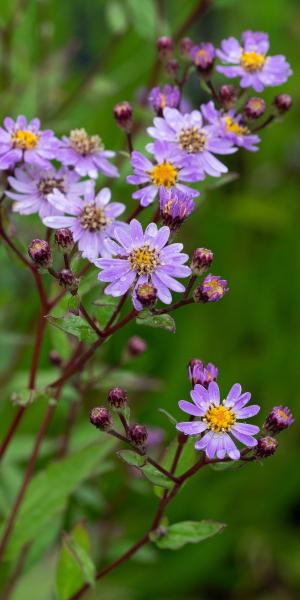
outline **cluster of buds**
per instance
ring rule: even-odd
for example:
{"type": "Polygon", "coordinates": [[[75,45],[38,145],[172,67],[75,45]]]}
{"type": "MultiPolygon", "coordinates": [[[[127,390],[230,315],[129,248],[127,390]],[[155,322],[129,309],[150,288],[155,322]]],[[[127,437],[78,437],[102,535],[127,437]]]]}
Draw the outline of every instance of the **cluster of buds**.
{"type": "Polygon", "coordinates": [[[258,443],[255,452],[256,456],[260,458],[266,458],[272,455],[276,452],[278,445],[278,441],[276,437],[279,433],[288,428],[293,424],[294,420],[293,416],[289,408],[280,405],[273,408],[267,417],[264,424],[264,430],[266,434],[258,439],[258,443]]]}

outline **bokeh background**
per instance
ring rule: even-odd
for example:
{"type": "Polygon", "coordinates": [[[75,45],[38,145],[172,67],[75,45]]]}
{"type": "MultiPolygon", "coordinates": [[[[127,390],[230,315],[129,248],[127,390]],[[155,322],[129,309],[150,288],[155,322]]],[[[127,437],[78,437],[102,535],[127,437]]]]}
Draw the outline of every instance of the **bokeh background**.
{"type": "MultiPolygon", "coordinates": [[[[299,219],[299,74],[300,8],[298,0],[266,0],[254,3],[229,0],[216,0],[202,18],[194,20],[185,32],[196,40],[211,40],[216,43],[230,35],[238,37],[246,29],[270,32],[272,54],[285,53],[295,74],[282,89],[294,97],[294,107],[284,120],[263,131],[259,153],[240,152],[227,162],[241,177],[229,185],[211,190],[181,234],[188,252],[198,245],[212,248],[215,254],[213,272],[229,280],[230,292],[220,303],[189,307],[176,314],[177,334],[143,328],[137,331],[148,341],[148,352],[128,365],[126,374],[111,373],[111,384],[128,384],[136,420],[164,429],[166,440],[172,440],[173,427],[157,409],[163,407],[179,418],[177,401],[190,393],[185,364],[195,356],[215,363],[220,369],[220,384],[224,394],[232,383],[239,381],[261,406],[264,417],[273,405],[288,404],[299,419],[299,260],[300,256],[299,219]],[[148,375],[148,392],[128,372],[148,375]]],[[[124,98],[133,103],[137,120],[146,127],[153,115],[138,103],[151,79],[156,58],[155,41],[159,35],[179,33],[198,2],[177,0],[63,0],[2,0],[0,10],[1,45],[0,114],[39,116],[60,135],[75,127],[84,127],[91,133],[99,133],[109,149],[124,150],[123,133],[115,127],[111,107],[124,98]]],[[[232,472],[204,471],[185,487],[168,512],[171,521],[211,518],[228,524],[224,534],[177,552],[147,550],[105,579],[85,598],[109,600],[176,600],[237,599],[288,600],[300,597],[300,512],[299,429],[296,423],[288,433],[281,434],[278,454],[263,464],[232,472]]],[[[126,469],[115,460],[113,469],[99,481],[93,479],[81,487],[70,500],[68,507],[51,519],[33,547],[18,586],[12,596],[12,600],[53,600],[59,531],[69,529],[80,519],[86,519],[91,530],[95,556],[106,561],[122,552],[122,536],[128,542],[137,539],[151,519],[156,501],[147,483],[129,477],[126,469]]],[[[0,251],[1,273],[0,433],[4,433],[15,411],[9,395],[24,385],[31,354],[33,325],[38,309],[35,291],[27,273],[2,245],[0,251]]],[[[0,508],[3,517],[8,513],[45,407],[41,402],[29,408],[1,476],[0,508]]],[[[79,406],[73,442],[74,447],[96,438],[88,423],[88,407],[105,399],[105,391],[98,389],[79,406]]],[[[59,405],[38,467],[52,459],[71,400],[70,394],[59,405]]],[[[12,216],[11,227],[24,246],[43,233],[38,218],[12,216]]],[[[96,360],[117,365],[129,335],[137,332],[134,324],[110,341],[96,360]]],[[[129,170],[128,160],[121,159],[122,179],[113,183],[113,196],[134,208],[130,189],[123,181],[129,170]]],[[[195,106],[208,98],[195,76],[186,90],[186,98],[195,106]]],[[[48,331],[42,361],[41,383],[54,373],[47,356],[53,345],[53,335],[48,331]]],[[[140,132],[133,143],[142,150],[146,137],[140,132]]],[[[277,90],[273,89],[263,95],[270,103],[277,90]]],[[[162,72],[158,81],[168,81],[162,72]]]]}

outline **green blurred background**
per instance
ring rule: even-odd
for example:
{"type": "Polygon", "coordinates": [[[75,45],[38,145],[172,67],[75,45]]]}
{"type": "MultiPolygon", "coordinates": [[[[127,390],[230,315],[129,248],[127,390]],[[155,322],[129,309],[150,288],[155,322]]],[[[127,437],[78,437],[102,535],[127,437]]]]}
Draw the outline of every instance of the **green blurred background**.
{"type": "MultiPolygon", "coordinates": [[[[281,90],[293,95],[294,107],[284,120],[263,131],[260,151],[253,154],[242,151],[228,160],[231,170],[240,172],[240,178],[227,186],[213,190],[180,234],[189,253],[196,245],[212,248],[215,254],[213,272],[228,279],[231,292],[218,304],[189,307],[176,314],[177,334],[132,326],[119,334],[102,350],[103,361],[116,364],[129,334],[140,333],[149,343],[148,353],[130,365],[130,369],[161,381],[155,392],[132,391],[131,398],[137,420],[166,429],[166,439],[173,439],[172,425],[156,410],[162,406],[178,417],[177,400],[189,396],[186,363],[195,356],[215,363],[220,369],[220,384],[224,394],[232,383],[239,381],[261,406],[263,417],[275,404],[288,404],[298,418],[299,350],[299,267],[300,249],[299,226],[299,74],[300,8],[298,0],[266,0],[259,2],[216,0],[210,9],[185,32],[197,40],[218,42],[229,35],[238,37],[245,28],[270,33],[272,54],[285,53],[295,74],[281,90]]],[[[138,98],[149,79],[155,59],[155,39],[160,35],[177,33],[198,2],[139,0],[35,0],[24,2],[2,0],[0,10],[2,37],[0,120],[7,114],[40,115],[45,125],[54,128],[58,136],[78,126],[101,135],[107,147],[117,150],[125,147],[121,131],[114,124],[111,107],[124,98],[133,103],[138,119],[147,126],[152,114],[138,106],[138,98]]],[[[168,512],[171,521],[210,518],[229,524],[224,533],[199,545],[189,546],[178,552],[156,552],[151,548],[111,575],[86,596],[87,600],[147,600],[154,597],[160,600],[252,599],[295,599],[300,597],[300,474],[297,461],[300,443],[297,424],[280,438],[280,450],[272,460],[234,472],[219,473],[207,470],[185,487],[168,512]]],[[[55,532],[69,528],[80,519],[86,517],[93,533],[95,554],[105,537],[99,523],[115,519],[112,529],[114,541],[105,560],[122,552],[120,537],[134,541],[143,532],[154,512],[156,500],[141,480],[127,481],[126,469],[115,460],[114,470],[100,482],[80,490],[65,513],[48,525],[55,532]]],[[[23,385],[31,354],[33,321],[38,308],[34,289],[27,273],[1,245],[1,356],[0,434],[4,433],[14,413],[9,400],[11,391],[23,385]],[[14,362],[18,371],[13,380],[10,367],[14,362]]],[[[41,549],[37,546],[12,597],[16,600],[52,600],[57,549],[47,530],[40,537],[41,549]]],[[[29,409],[18,433],[15,452],[11,451],[1,477],[0,509],[4,516],[8,512],[45,407],[36,404],[29,409]]],[[[43,233],[38,218],[12,216],[12,223],[24,245],[43,233]]],[[[104,399],[104,392],[98,391],[79,408],[77,435],[85,436],[85,442],[96,437],[87,424],[89,406],[104,399]]],[[[58,408],[49,436],[50,444],[59,438],[70,399],[66,396],[58,408]]],[[[132,209],[131,190],[123,178],[113,183],[113,196],[132,209]]],[[[194,77],[185,94],[195,106],[208,99],[194,77]]],[[[42,359],[43,374],[51,370],[47,355],[53,344],[49,331],[42,359]]],[[[142,150],[146,137],[139,134],[134,145],[142,150]]],[[[51,457],[51,447],[45,449],[40,466],[51,457]]],[[[122,176],[129,173],[128,161],[122,161],[122,176]]],[[[268,90],[264,96],[270,102],[277,90],[268,90]]]]}

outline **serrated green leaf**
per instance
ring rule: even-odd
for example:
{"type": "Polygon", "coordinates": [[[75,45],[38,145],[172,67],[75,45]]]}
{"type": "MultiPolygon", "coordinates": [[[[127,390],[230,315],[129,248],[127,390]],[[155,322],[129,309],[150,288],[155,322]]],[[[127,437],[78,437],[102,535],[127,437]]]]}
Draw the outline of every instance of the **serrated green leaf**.
{"type": "Polygon", "coordinates": [[[134,467],[140,468],[144,466],[145,464],[145,457],[140,455],[132,450],[126,449],[124,449],[117,452],[118,456],[125,462],[131,466],[136,466],[134,467]]]}
{"type": "Polygon", "coordinates": [[[146,458],[131,450],[126,450],[118,451],[118,454],[126,463],[139,469],[149,481],[157,486],[162,487],[168,489],[172,486],[172,481],[155,467],[152,465],[146,462],[146,458]]]}
{"type": "Polygon", "coordinates": [[[66,333],[73,335],[78,339],[83,342],[90,343],[94,343],[98,339],[97,335],[90,325],[80,316],[73,315],[69,315],[64,317],[58,317],[48,316],[47,318],[50,324],[60,329],[66,333]]]}
{"type": "Polygon", "coordinates": [[[8,558],[15,559],[22,547],[36,537],[41,529],[50,521],[54,515],[58,514],[64,510],[70,496],[80,485],[83,481],[89,478],[97,470],[97,474],[106,472],[111,466],[104,458],[111,451],[115,444],[114,440],[107,438],[89,446],[59,461],[48,465],[46,469],[35,476],[30,483],[23,503],[19,512],[7,551],[8,558]]]}
{"type": "Polygon", "coordinates": [[[233,460],[229,461],[223,462],[218,462],[212,463],[208,466],[212,469],[216,471],[233,471],[238,470],[244,467],[248,464],[249,464],[247,461],[233,460]]]}
{"type": "Polygon", "coordinates": [[[153,315],[147,311],[141,311],[136,319],[136,324],[148,326],[155,328],[162,328],[173,333],[176,331],[176,327],[174,319],[168,314],[157,315],[153,315]]]}
{"type": "Polygon", "coordinates": [[[62,544],[57,566],[57,574],[56,579],[57,591],[59,600],[67,600],[75,593],[79,590],[82,585],[86,582],[93,586],[95,581],[95,567],[90,555],[90,543],[88,534],[84,526],[81,522],[72,530],[70,534],[64,534],[62,544]]]}
{"type": "Polygon", "coordinates": [[[225,528],[225,524],[212,521],[206,521],[204,520],[199,522],[193,521],[189,521],[173,524],[154,533],[151,537],[152,541],[161,549],[169,549],[176,550],[189,543],[195,544],[200,542],[221,532],[225,528]]]}

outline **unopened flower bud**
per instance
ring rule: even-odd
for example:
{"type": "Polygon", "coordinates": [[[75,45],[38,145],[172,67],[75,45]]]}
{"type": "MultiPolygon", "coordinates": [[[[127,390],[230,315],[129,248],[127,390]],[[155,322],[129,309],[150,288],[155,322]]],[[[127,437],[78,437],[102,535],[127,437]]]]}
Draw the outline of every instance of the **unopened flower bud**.
{"type": "Polygon", "coordinates": [[[191,57],[199,73],[203,75],[207,75],[211,73],[214,64],[215,56],[215,49],[213,45],[209,42],[205,42],[198,45],[193,46],[191,50],[191,57]]]}
{"type": "Polygon", "coordinates": [[[140,447],[144,447],[146,443],[148,435],[146,427],[142,425],[136,424],[135,424],[130,427],[129,433],[130,439],[135,446],[140,447]]]}
{"type": "Polygon", "coordinates": [[[67,289],[69,289],[72,294],[74,295],[78,292],[79,279],[75,277],[71,270],[67,269],[63,269],[63,270],[59,272],[59,284],[67,289]]]}
{"type": "Polygon", "coordinates": [[[280,405],[273,408],[267,418],[264,425],[265,430],[271,433],[276,434],[289,427],[293,424],[294,420],[293,416],[289,408],[280,405]]]}
{"type": "Polygon", "coordinates": [[[119,103],[114,106],[113,112],[117,125],[122,129],[127,132],[127,133],[131,131],[132,125],[132,113],[133,115],[132,107],[128,101],[124,101],[119,103]]]}
{"type": "Polygon", "coordinates": [[[266,104],[263,98],[257,97],[253,97],[248,100],[244,108],[244,113],[247,118],[252,120],[257,119],[263,115],[266,109],[266,104]]]}
{"type": "Polygon", "coordinates": [[[273,104],[280,114],[284,114],[285,112],[289,111],[292,106],[293,102],[293,101],[290,95],[286,94],[278,94],[274,99],[273,104]]]}
{"type": "Polygon", "coordinates": [[[145,283],[139,285],[136,290],[136,295],[137,299],[144,308],[150,308],[154,306],[156,302],[157,298],[157,291],[155,287],[151,284],[149,283],[145,283]]]}
{"type": "Polygon", "coordinates": [[[237,97],[237,92],[234,86],[229,84],[222,85],[219,91],[219,96],[222,104],[225,109],[229,109],[230,108],[235,104],[237,97]]]}
{"type": "Polygon", "coordinates": [[[52,263],[52,256],[51,249],[47,241],[38,239],[34,239],[31,243],[28,248],[28,253],[33,262],[37,265],[46,268],[50,267],[52,263]]]}
{"type": "Polygon", "coordinates": [[[74,242],[73,235],[70,229],[66,228],[62,228],[55,231],[55,240],[58,247],[60,249],[65,253],[69,253],[72,249],[74,245],[74,242]]]}
{"type": "Polygon", "coordinates": [[[170,59],[165,65],[165,70],[167,74],[172,76],[177,74],[179,68],[179,64],[177,60],[175,59],[170,59]]]}
{"type": "Polygon", "coordinates": [[[193,295],[195,303],[199,303],[214,302],[220,300],[225,294],[228,290],[227,284],[228,284],[227,280],[223,280],[218,276],[208,275],[195,290],[193,295]]]}
{"type": "Polygon", "coordinates": [[[191,58],[190,57],[191,50],[194,45],[194,44],[191,38],[187,37],[185,37],[181,39],[179,43],[181,55],[187,58],[191,58]]]}
{"type": "Polygon", "coordinates": [[[191,264],[191,268],[193,275],[200,276],[208,271],[212,263],[213,259],[213,253],[210,249],[204,248],[197,248],[194,252],[191,264]]]}
{"type": "Polygon", "coordinates": [[[189,378],[193,386],[200,384],[207,388],[208,388],[210,382],[215,381],[218,376],[218,370],[216,366],[212,363],[208,363],[205,366],[204,362],[199,359],[192,359],[188,365],[188,372],[189,378]]]}
{"type": "Polygon", "coordinates": [[[163,37],[158,38],[156,43],[160,58],[165,59],[165,58],[169,58],[172,56],[173,50],[173,41],[170,37],[166,36],[161,36],[163,37]]]}
{"type": "Polygon", "coordinates": [[[147,350],[147,345],[146,341],[142,338],[136,335],[137,336],[133,336],[128,340],[127,349],[128,353],[131,357],[135,357],[140,355],[146,352],[147,350]]]}
{"type": "Polygon", "coordinates": [[[108,430],[110,429],[112,424],[112,420],[111,415],[109,411],[106,407],[95,407],[91,410],[90,415],[90,422],[97,428],[101,430],[108,430]]]}
{"type": "Polygon", "coordinates": [[[62,365],[62,359],[58,352],[54,350],[52,350],[51,352],[50,350],[48,357],[51,364],[58,367],[62,365]]]}
{"type": "Polygon", "coordinates": [[[265,436],[260,438],[257,440],[257,445],[255,449],[255,453],[258,457],[265,458],[266,458],[272,455],[276,452],[278,445],[278,441],[273,437],[269,436],[265,436]]]}
{"type": "Polygon", "coordinates": [[[108,401],[111,407],[117,409],[123,409],[127,407],[128,403],[128,398],[127,394],[124,389],[123,389],[119,387],[115,387],[110,390],[108,396],[108,401]]]}

